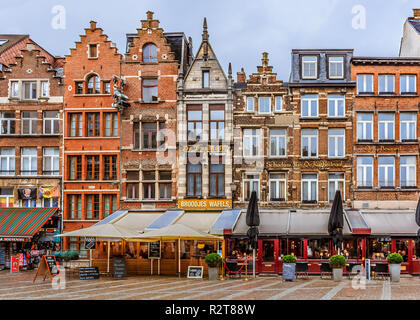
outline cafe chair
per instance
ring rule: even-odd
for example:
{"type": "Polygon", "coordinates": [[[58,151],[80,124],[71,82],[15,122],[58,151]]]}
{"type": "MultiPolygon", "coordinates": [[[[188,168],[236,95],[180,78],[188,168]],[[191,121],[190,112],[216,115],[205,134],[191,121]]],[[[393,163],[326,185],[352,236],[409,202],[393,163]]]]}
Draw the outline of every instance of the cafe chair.
{"type": "Polygon", "coordinates": [[[358,275],[360,270],[361,264],[359,263],[348,263],[346,266],[346,271],[348,275],[349,279],[351,279],[351,275],[358,275]]]}
{"type": "Polygon", "coordinates": [[[296,262],[296,270],[295,268],[296,279],[297,279],[299,275],[304,276],[305,276],[306,279],[308,279],[308,262],[296,262]]]}
{"type": "Polygon", "coordinates": [[[388,269],[388,264],[384,263],[376,263],[375,267],[374,268],[374,277],[375,279],[379,277],[380,277],[383,279],[385,279],[390,276],[388,269]]]}
{"type": "Polygon", "coordinates": [[[324,275],[328,275],[328,278],[331,279],[332,277],[332,270],[329,264],[329,262],[321,262],[321,279],[324,279],[324,275]]]}

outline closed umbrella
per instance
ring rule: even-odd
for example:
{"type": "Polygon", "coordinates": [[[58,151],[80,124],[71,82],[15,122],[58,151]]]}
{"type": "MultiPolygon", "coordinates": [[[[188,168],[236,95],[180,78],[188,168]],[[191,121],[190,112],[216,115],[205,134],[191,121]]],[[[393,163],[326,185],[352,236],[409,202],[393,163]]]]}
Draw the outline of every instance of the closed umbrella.
{"type": "Polygon", "coordinates": [[[258,227],[260,223],[258,204],[257,195],[256,190],[252,191],[250,200],[248,205],[246,217],[246,223],[249,227],[247,234],[249,239],[250,246],[253,250],[253,276],[255,279],[255,250],[258,246],[258,236],[259,232],[258,227]]]}
{"type": "Polygon", "coordinates": [[[341,191],[337,190],[335,195],[330,214],[328,225],[328,232],[332,237],[334,248],[339,250],[341,248],[343,239],[343,229],[344,217],[342,204],[341,191]]]}
{"type": "MultiPolygon", "coordinates": [[[[419,227],[420,227],[420,198],[419,198],[416,210],[415,217],[416,222],[419,227]]],[[[418,229],[417,236],[418,234],[418,239],[416,240],[420,241],[420,229],[418,229]]]]}

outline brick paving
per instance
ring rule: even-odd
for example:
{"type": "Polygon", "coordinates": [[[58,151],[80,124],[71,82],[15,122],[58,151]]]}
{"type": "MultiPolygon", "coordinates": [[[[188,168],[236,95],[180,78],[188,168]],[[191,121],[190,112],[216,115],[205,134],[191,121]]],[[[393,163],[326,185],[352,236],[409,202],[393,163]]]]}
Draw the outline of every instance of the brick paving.
{"type": "Polygon", "coordinates": [[[399,300],[403,299],[420,300],[420,278],[402,274],[400,283],[392,283],[388,280],[372,280],[364,283],[346,278],[341,282],[334,282],[328,279],[322,279],[318,276],[311,276],[307,279],[298,279],[294,282],[282,281],[282,276],[260,277],[246,281],[242,279],[226,279],[222,281],[209,281],[205,279],[191,279],[162,276],[141,276],[118,279],[103,276],[98,280],[81,280],[75,275],[66,275],[65,288],[53,288],[50,279],[43,282],[41,277],[32,284],[35,272],[29,271],[11,274],[7,271],[0,271],[0,300],[322,300],[399,300]]]}

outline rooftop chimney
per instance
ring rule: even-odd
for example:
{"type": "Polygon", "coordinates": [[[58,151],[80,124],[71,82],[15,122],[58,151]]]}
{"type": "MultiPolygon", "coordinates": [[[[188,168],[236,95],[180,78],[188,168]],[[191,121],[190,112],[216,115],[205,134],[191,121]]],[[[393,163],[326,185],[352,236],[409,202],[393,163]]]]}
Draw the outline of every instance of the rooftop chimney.
{"type": "Polygon", "coordinates": [[[154,12],[150,11],[148,11],[146,12],[147,16],[147,20],[153,20],[153,16],[154,12]]]}
{"type": "Polygon", "coordinates": [[[246,75],[244,71],[244,67],[243,69],[242,67],[240,72],[237,72],[237,82],[240,83],[245,83],[246,81],[246,75]]]}
{"type": "Polygon", "coordinates": [[[413,13],[414,17],[412,17],[416,20],[420,20],[420,8],[415,8],[417,9],[413,9],[413,13]]]}
{"type": "Polygon", "coordinates": [[[95,30],[96,28],[96,24],[98,24],[94,21],[90,21],[90,28],[91,30],[95,30]]]}

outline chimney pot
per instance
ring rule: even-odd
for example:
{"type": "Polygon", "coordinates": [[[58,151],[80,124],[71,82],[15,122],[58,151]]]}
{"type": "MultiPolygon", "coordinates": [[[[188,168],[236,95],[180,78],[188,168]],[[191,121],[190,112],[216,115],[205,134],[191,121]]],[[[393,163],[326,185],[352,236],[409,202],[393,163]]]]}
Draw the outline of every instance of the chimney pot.
{"type": "Polygon", "coordinates": [[[96,28],[97,23],[94,21],[90,21],[90,28],[91,30],[95,30],[96,28]]]}
{"type": "Polygon", "coordinates": [[[147,13],[147,20],[153,20],[153,16],[154,12],[150,11],[147,11],[146,15],[147,13]]]}
{"type": "Polygon", "coordinates": [[[246,75],[244,71],[244,67],[243,69],[242,67],[240,72],[237,72],[237,82],[240,83],[245,83],[246,81],[246,75]]]}
{"type": "Polygon", "coordinates": [[[420,20],[420,8],[417,8],[413,9],[413,11],[414,19],[419,20],[420,20]]]}

